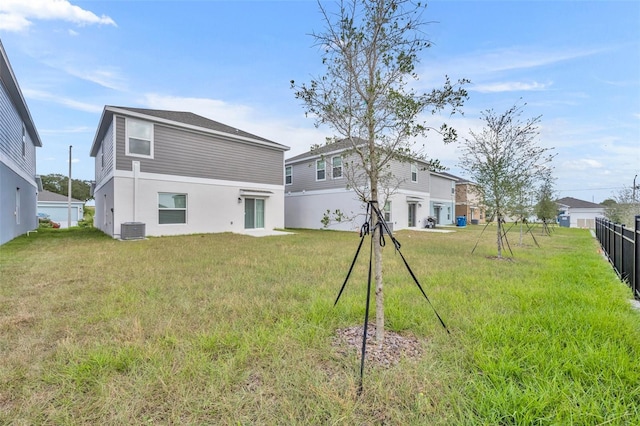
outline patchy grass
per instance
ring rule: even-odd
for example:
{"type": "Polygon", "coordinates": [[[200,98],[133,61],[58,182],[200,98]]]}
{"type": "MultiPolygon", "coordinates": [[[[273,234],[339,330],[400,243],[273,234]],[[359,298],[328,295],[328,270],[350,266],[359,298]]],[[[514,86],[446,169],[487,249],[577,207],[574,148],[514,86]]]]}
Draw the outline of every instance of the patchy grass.
{"type": "Polygon", "coordinates": [[[259,238],[230,234],[198,235],[122,242],[113,240],[93,229],[43,230],[0,246],[0,423],[31,424],[520,424],[640,424],[640,314],[629,307],[630,291],[618,281],[586,230],[557,229],[550,237],[536,234],[541,249],[525,238],[526,247],[512,246],[516,257],[509,263],[494,260],[493,233],[471,226],[450,234],[404,231],[397,233],[405,256],[452,333],[444,332],[390,244],[386,244],[384,265],[387,328],[402,334],[415,336],[423,344],[420,359],[404,359],[392,368],[366,367],[363,396],[357,397],[359,359],[356,354],[344,355],[332,345],[336,330],[363,322],[368,250],[364,252],[337,307],[332,306],[358,244],[357,234],[326,231],[296,231],[295,235],[259,238]]]}

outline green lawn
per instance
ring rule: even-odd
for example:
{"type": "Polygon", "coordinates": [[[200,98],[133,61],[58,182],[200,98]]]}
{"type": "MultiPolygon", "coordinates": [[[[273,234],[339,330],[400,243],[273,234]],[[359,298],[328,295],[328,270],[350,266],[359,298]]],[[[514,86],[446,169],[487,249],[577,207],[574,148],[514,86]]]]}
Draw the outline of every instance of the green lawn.
{"type": "Polygon", "coordinates": [[[44,230],[0,246],[0,424],[179,424],[500,425],[640,425],[640,313],[630,307],[631,290],[619,282],[587,230],[558,229],[549,237],[536,234],[540,249],[528,235],[522,248],[514,230],[509,237],[515,256],[513,261],[496,261],[493,228],[486,230],[474,254],[470,254],[483,228],[471,226],[449,234],[404,231],[397,233],[404,254],[452,334],[445,333],[388,242],[384,255],[387,329],[419,338],[423,350],[419,359],[405,359],[389,369],[367,364],[362,397],[357,396],[359,359],[356,353],[344,355],[331,344],[338,329],[362,323],[364,314],[367,252],[363,255],[337,307],[332,306],[359,241],[357,234],[326,231],[295,231],[296,235],[256,238],[231,234],[196,235],[123,242],[110,239],[92,229],[44,230]]]}

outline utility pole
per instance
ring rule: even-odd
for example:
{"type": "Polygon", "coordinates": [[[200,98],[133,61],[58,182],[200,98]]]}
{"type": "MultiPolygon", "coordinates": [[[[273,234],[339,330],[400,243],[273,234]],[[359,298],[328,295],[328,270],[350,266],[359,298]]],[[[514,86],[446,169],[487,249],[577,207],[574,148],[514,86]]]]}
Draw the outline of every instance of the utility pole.
{"type": "Polygon", "coordinates": [[[72,145],[70,145],[69,148],[69,161],[68,184],[68,215],[67,228],[71,228],[71,203],[72,181],[72,145]]]}
{"type": "Polygon", "coordinates": [[[637,203],[636,202],[636,179],[638,175],[636,174],[633,181],[632,199],[633,204],[637,203]]]}

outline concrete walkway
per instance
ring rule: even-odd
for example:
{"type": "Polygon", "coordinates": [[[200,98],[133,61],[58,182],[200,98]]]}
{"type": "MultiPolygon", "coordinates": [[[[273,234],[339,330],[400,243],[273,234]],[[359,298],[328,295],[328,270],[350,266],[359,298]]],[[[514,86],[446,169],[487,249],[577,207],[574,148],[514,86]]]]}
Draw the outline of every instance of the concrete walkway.
{"type": "Polygon", "coordinates": [[[289,235],[293,235],[295,233],[275,230],[271,229],[272,230],[264,229],[247,229],[242,232],[238,232],[238,234],[250,236],[254,237],[277,236],[289,235]]]}

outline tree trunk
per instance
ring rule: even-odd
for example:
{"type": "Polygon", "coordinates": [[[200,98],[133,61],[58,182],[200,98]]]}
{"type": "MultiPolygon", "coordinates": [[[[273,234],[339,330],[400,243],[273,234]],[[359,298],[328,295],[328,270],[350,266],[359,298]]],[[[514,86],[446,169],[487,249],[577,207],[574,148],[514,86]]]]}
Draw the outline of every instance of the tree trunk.
{"type": "Polygon", "coordinates": [[[522,219],[520,225],[520,236],[519,245],[522,246],[523,246],[523,239],[524,233],[523,235],[524,229],[523,231],[524,225],[524,219],[522,219]]]}
{"type": "Polygon", "coordinates": [[[497,215],[498,219],[497,220],[497,246],[498,252],[497,256],[498,258],[502,258],[502,217],[499,215],[497,215]]]}
{"type": "MultiPolygon", "coordinates": [[[[372,226],[374,230],[372,234],[373,242],[374,273],[375,279],[376,313],[376,341],[378,345],[382,345],[384,338],[384,303],[383,284],[382,261],[382,249],[378,232],[382,232],[376,225],[378,220],[377,215],[372,215],[372,226]]],[[[378,199],[377,180],[372,177],[371,182],[372,187],[371,192],[372,201],[376,201],[375,208],[381,208],[377,203],[378,199]]]]}

